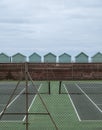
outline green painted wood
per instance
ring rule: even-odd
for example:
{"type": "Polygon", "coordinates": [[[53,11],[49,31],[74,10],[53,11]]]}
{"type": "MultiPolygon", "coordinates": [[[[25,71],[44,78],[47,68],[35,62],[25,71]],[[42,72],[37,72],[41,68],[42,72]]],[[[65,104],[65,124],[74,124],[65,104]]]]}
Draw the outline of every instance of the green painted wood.
{"type": "Polygon", "coordinates": [[[12,62],[15,63],[20,63],[23,62],[21,63],[26,62],[26,56],[25,56],[20,53],[18,53],[12,56],[12,62]]]}
{"type": "Polygon", "coordinates": [[[75,62],[80,63],[88,63],[88,56],[83,52],[79,53],[75,58],[75,62]]]}
{"type": "Polygon", "coordinates": [[[91,59],[92,62],[102,62],[102,53],[99,52],[95,54],[91,59]]]}
{"type": "Polygon", "coordinates": [[[71,56],[66,53],[63,53],[63,54],[59,56],[59,63],[70,63],[71,61],[71,56]]]}
{"type": "Polygon", "coordinates": [[[41,56],[36,53],[33,53],[33,54],[29,56],[29,62],[40,63],[41,61],[41,56]]]}
{"type": "Polygon", "coordinates": [[[0,56],[0,63],[10,63],[10,57],[4,53],[1,53],[0,56]]]}
{"type": "Polygon", "coordinates": [[[52,54],[53,53],[49,53],[45,55],[44,58],[44,62],[49,63],[56,63],[56,55],[52,54]]]}

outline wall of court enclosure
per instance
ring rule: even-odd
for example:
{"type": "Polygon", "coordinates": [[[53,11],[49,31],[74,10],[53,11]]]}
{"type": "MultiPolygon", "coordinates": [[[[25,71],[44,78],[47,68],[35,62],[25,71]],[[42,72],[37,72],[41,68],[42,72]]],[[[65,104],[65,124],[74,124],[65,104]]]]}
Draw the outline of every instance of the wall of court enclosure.
{"type": "Polygon", "coordinates": [[[102,63],[30,63],[26,62],[28,63],[0,63],[0,80],[6,80],[4,79],[11,80],[19,80],[21,78],[23,81],[25,78],[25,66],[27,66],[29,74],[30,74],[32,79],[35,80],[102,80],[102,63]]]}
{"type": "MultiPolygon", "coordinates": [[[[60,54],[62,55],[57,56],[54,54],[50,52],[42,57],[43,56],[41,56],[35,52],[28,57],[20,53],[17,53],[12,56],[9,56],[4,53],[0,53],[0,63],[22,63],[26,62],[37,63],[71,63],[72,61],[72,56],[66,53],[60,54]]],[[[97,52],[96,54],[91,57],[91,61],[89,61],[89,59],[90,57],[86,54],[83,52],[80,53],[73,58],[75,59],[74,62],[77,63],[88,63],[90,62],[95,63],[100,62],[98,63],[102,62],[102,54],[101,52],[97,52]]]]}

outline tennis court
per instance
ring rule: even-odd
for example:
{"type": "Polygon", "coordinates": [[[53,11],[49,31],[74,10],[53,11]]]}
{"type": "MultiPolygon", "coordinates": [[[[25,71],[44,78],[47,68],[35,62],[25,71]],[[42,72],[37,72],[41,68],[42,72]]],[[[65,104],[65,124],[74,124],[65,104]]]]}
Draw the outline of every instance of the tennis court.
{"type": "MultiPolygon", "coordinates": [[[[10,121],[14,122],[15,121],[20,122],[18,121],[23,121],[25,120],[25,116],[24,114],[20,115],[19,114],[15,115],[11,113],[25,113],[26,113],[26,96],[25,92],[26,94],[25,86],[24,82],[20,83],[20,84],[15,91],[16,92],[14,92],[14,90],[16,86],[17,82],[1,82],[0,85],[0,99],[3,99],[1,100],[0,101],[0,114],[2,114],[2,112],[6,105],[7,105],[7,107],[4,114],[1,119],[1,121],[10,121]],[[12,97],[11,101],[9,103],[9,100],[13,92],[14,93],[12,97]],[[7,116],[7,113],[10,113],[12,114],[11,115],[9,114],[7,116]]],[[[32,104],[34,101],[36,97],[36,93],[37,93],[35,88],[33,88],[33,86],[29,84],[28,91],[30,93],[28,97],[28,105],[29,109],[31,108],[32,104]]],[[[39,90],[41,86],[41,85],[40,83],[38,87],[38,85],[36,85],[39,90]]]]}
{"type": "Polygon", "coordinates": [[[74,108],[76,113],[79,120],[79,121],[88,120],[102,120],[102,82],[96,82],[96,83],[87,82],[81,83],[83,82],[75,82],[77,83],[73,83],[65,84],[66,91],[68,92],[69,96],[70,99],[74,108]]]}
{"type": "MultiPolygon", "coordinates": [[[[87,130],[85,129],[92,130],[101,130],[102,128],[102,114],[101,110],[102,106],[102,100],[101,102],[102,96],[101,92],[102,88],[102,84],[101,81],[63,81],[62,83],[61,90],[61,94],[58,93],[59,89],[59,81],[51,81],[51,94],[48,94],[48,83],[41,81],[42,82],[39,81],[35,83],[35,84],[42,98],[48,109],[48,110],[56,124],[58,130],[87,130]]],[[[5,113],[23,113],[26,111],[25,108],[26,103],[25,100],[26,99],[25,92],[25,82],[21,82],[10,103],[5,113]]],[[[4,114],[0,122],[0,129],[5,130],[25,130],[25,124],[24,126],[25,120],[25,115],[20,115],[4,114]]],[[[29,115],[29,130],[56,130],[55,126],[53,124],[50,119],[48,115],[44,115],[29,115]]],[[[1,81],[0,84],[0,100],[1,98],[0,102],[0,112],[1,114],[3,109],[7,103],[9,98],[15,87],[17,83],[16,81],[9,81],[11,82],[5,81],[1,81]]],[[[43,113],[47,113],[36,91],[29,82],[29,112],[43,113]]]]}

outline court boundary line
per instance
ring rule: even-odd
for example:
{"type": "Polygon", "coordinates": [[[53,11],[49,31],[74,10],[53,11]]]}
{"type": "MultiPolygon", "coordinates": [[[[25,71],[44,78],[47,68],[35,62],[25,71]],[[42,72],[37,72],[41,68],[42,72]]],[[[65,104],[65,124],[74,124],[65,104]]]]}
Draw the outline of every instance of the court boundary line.
{"type": "Polygon", "coordinates": [[[92,99],[83,91],[77,83],[75,83],[76,87],[80,90],[81,90],[81,91],[89,100],[98,110],[98,111],[102,113],[102,111],[92,99]]]}
{"type": "MultiPolygon", "coordinates": [[[[36,94],[33,99],[28,109],[28,113],[29,112],[37,96],[37,94],[36,94]]],[[[41,83],[38,90],[39,91],[42,86],[42,83],[41,83]]],[[[22,121],[23,123],[26,117],[26,115],[25,115],[22,121]]]]}
{"type": "MultiPolygon", "coordinates": [[[[15,123],[17,122],[18,123],[25,122],[23,121],[25,117],[26,119],[26,116],[24,116],[23,120],[7,120],[9,121],[5,120],[0,120],[1,124],[2,122],[15,123]]],[[[37,94],[34,96],[34,100],[33,98],[34,101],[32,101],[28,110],[29,112],[30,109],[36,98],[37,94]]],[[[42,83],[41,83],[38,90],[39,91],[42,85],[42,83]]],[[[16,96],[20,96],[22,94],[20,91],[21,94],[19,95],[16,96]]],[[[14,102],[13,100],[12,104],[14,102]]],[[[22,91],[24,91],[23,89],[22,91]]],[[[30,87],[30,84],[29,85],[30,87]]],[[[24,87],[24,89],[25,89],[25,88],[24,87]]],[[[17,99],[17,98],[16,97],[16,99],[17,99]]],[[[7,108],[8,108],[8,107],[7,106],[7,108]]],[[[1,114],[1,113],[0,112],[0,114],[1,114]]]]}
{"type": "Polygon", "coordinates": [[[22,121],[20,120],[8,120],[10,121],[5,120],[1,120],[0,123],[4,122],[7,123],[22,123],[22,121]]]}
{"type": "MultiPolygon", "coordinates": [[[[13,104],[15,100],[17,100],[20,96],[25,90],[25,88],[18,94],[20,95],[18,95],[8,104],[7,108],[8,108],[13,104]]],[[[2,111],[1,111],[0,115],[4,112],[2,111]]]]}
{"type": "Polygon", "coordinates": [[[13,102],[15,102],[25,90],[25,88],[18,94],[20,95],[18,95],[13,99],[15,100],[12,100],[9,104],[7,108],[11,106],[13,102]]]}
{"type": "Polygon", "coordinates": [[[82,121],[79,115],[77,110],[71,97],[67,89],[65,84],[63,84],[66,91],[67,91],[68,95],[69,98],[73,107],[79,121],[80,123],[82,121]]]}
{"type": "Polygon", "coordinates": [[[102,104],[100,104],[98,103],[97,105],[101,106],[102,104]]]}
{"type": "MultiPolygon", "coordinates": [[[[93,122],[94,123],[94,122],[102,122],[101,118],[100,120],[81,120],[81,122],[93,122]]],[[[65,89],[67,92],[68,93],[68,97],[70,97],[71,98],[68,92],[68,90],[67,90],[66,85],[64,83],[63,86],[65,86],[65,89]]],[[[72,102],[71,103],[75,106],[73,102],[72,99],[71,99],[72,102]]],[[[75,108],[77,108],[75,107],[75,108]]],[[[77,111],[77,109],[76,110],[77,111]]],[[[96,104],[97,105],[97,104],[96,104]]],[[[79,114],[78,115],[79,115],[79,114]]],[[[79,116],[80,117],[80,116],[79,116]]]]}
{"type": "Polygon", "coordinates": [[[97,122],[101,122],[102,124],[102,120],[81,120],[81,122],[94,122],[92,123],[97,122]]]}

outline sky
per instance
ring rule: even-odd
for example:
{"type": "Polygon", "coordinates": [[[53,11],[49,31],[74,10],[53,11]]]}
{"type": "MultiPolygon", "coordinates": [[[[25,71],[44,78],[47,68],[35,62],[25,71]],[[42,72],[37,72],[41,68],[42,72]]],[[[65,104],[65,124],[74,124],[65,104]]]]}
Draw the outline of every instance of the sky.
{"type": "Polygon", "coordinates": [[[66,53],[72,56],[76,56],[77,55],[81,52],[85,53],[91,57],[98,52],[102,52],[102,0],[0,0],[0,53],[3,52],[11,56],[19,52],[27,56],[28,56],[35,52],[42,56],[50,52],[58,56],[64,53],[66,53]]]}

